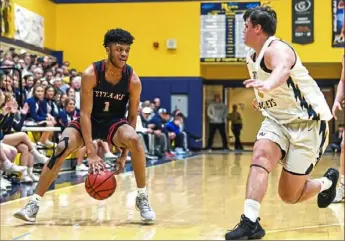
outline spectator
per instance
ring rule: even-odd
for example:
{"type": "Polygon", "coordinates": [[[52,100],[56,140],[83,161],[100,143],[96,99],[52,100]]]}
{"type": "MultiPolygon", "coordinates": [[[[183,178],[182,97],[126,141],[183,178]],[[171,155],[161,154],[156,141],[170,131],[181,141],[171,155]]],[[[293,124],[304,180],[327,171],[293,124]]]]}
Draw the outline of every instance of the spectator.
{"type": "Polygon", "coordinates": [[[227,116],[227,108],[225,104],[221,102],[221,99],[219,94],[215,94],[214,97],[214,102],[210,103],[207,110],[207,114],[210,120],[209,121],[209,135],[206,149],[211,150],[212,148],[214,136],[215,135],[217,128],[219,131],[222,139],[223,145],[223,149],[229,150],[228,149],[227,138],[225,126],[225,120],[227,116]]]}
{"type": "MultiPolygon", "coordinates": [[[[33,97],[27,99],[26,103],[28,103],[29,107],[29,112],[27,118],[28,119],[35,122],[35,123],[39,125],[50,126],[50,127],[54,126],[55,122],[55,121],[54,117],[49,114],[48,113],[47,107],[47,103],[44,97],[44,90],[42,86],[40,85],[36,85],[33,89],[33,97]]],[[[40,141],[38,144],[43,146],[46,147],[51,147],[55,144],[48,140],[52,133],[50,132],[43,132],[41,136],[40,141]]]]}
{"type": "Polygon", "coordinates": [[[243,150],[243,147],[240,140],[240,135],[242,128],[242,118],[240,114],[237,110],[237,105],[233,105],[232,108],[232,113],[229,114],[227,119],[231,121],[231,128],[233,133],[235,137],[235,150],[243,150]]]}
{"type": "Polygon", "coordinates": [[[340,152],[341,148],[341,144],[343,136],[344,129],[344,125],[343,124],[339,124],[338,126],[338,130],[333,134],[333,140],[331,146],[333,152],[340,152]]]}
{"type": "Polygon", "coordinates": [[[76,100],[67,98],[64,103],[64,110],[60,112],[60,123],[63,127],[67,127],[70,122],[77,119],[80,115],[79,111],[75,109],[75,101],[76,100]]]}

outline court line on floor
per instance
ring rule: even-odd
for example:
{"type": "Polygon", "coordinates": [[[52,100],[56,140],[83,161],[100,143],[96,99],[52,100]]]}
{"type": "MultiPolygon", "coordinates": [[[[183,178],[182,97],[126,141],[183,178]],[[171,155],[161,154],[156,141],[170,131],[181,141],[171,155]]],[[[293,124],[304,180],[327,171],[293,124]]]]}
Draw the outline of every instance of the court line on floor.
{"type": "Polygon", "coordinates": [[[28,231],[27,233],[25,233],[12,239],[13,240],[17,240],[26,236],[30,234],[28,231]]]}
{"type": "Polygon", "coordinates": [[[328,224],[316,225],[310,226],[298,227],[292,228],[280,229],[269,231],[267,231],[268,234],[275,233],[291,231],[300,230],[308,229],[319,228],[325,227],[340,226],[344,226],[344,223],[334,223],[332,224],[328,224]]]}
{"type": "MultiPolygon", "coordinates": [[[[57,189],[50,190],[46,192],[46,194],[57,191],[62,190],[64,190],[76,187],[81,185],[85,185],[83,181],[82,183],[77,184],[65,187],[64,187],[57,189]]],[[[29,196],[13,200],[7,201],[3,203],[0,203],[0,207],[4,206],[8,204],[25,200],[32,197],[32,196],[33,195],[29,196]]],[[[177,159],[173,160],[174,161],[184,161],[195,158],[201,155],[199,154],[198,154],[178,160],[177,159]]],[[[153,165],[145,168],[151,168],[165,165],[170,164],[171,164],[172,160],[169,162],[157,165],[153,165]]],[[[129,175],[127,174],[133,172],[134,171],[130,171],[128,172],[122,173],[119,175],[129,175]]],[[[73,172],[72,170],[71,172],[73,172]]]]}

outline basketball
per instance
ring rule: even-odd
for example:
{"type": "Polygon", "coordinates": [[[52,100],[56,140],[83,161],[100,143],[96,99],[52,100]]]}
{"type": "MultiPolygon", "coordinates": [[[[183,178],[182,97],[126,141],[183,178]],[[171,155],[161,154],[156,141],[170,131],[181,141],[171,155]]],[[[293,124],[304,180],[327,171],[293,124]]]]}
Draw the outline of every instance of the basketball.
{"type": "Polygon", "coordinates": [[[110,197],[115,192],[117,185],[115,177],[113,173],[109,171],[103,171],[105,172],[100,172],[96,174],[88,174],[88,175],[85,181],[85,187],[88,194],[93,198],[97,200],[104,200],[110,197]]]}

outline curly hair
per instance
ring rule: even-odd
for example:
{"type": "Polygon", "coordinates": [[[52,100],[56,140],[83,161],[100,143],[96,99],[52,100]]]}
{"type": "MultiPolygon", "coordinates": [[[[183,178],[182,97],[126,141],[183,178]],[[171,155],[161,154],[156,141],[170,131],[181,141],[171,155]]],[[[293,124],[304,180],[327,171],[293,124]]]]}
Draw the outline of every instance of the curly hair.
{"type": "Polygon", "coordinates": [[[267,6],[260,6],[255,8],[249,9],[243,14],[243,18],[245,22],[249,17],[251,24],[252,22],[253,26],[260,25],[265,33],[271,36],[275,34],[277,26],[277,15],[276,13],[271,7],[267,6]]]}
{"type": "Polygon", "coordinates": [[[134,37],[127,31],[119,28],[114,29],[108,30],[104,37],[103,47],[108,47],[110,43],[117,43],[126,44],[130,45],[133,44],[134,37]]]}

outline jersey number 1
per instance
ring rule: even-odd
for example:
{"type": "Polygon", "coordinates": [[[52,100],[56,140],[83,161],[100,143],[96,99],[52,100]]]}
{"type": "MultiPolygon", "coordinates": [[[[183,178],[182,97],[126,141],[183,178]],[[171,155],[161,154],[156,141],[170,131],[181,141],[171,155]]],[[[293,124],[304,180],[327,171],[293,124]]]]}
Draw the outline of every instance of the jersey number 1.
{"type": "Polygon", "coordinates": [[[108,112],[109,110],[109,108],[110,102],[105,102],[105,104],[104,102],[105,106],[103,110],[103,111],[108,112]]]}

